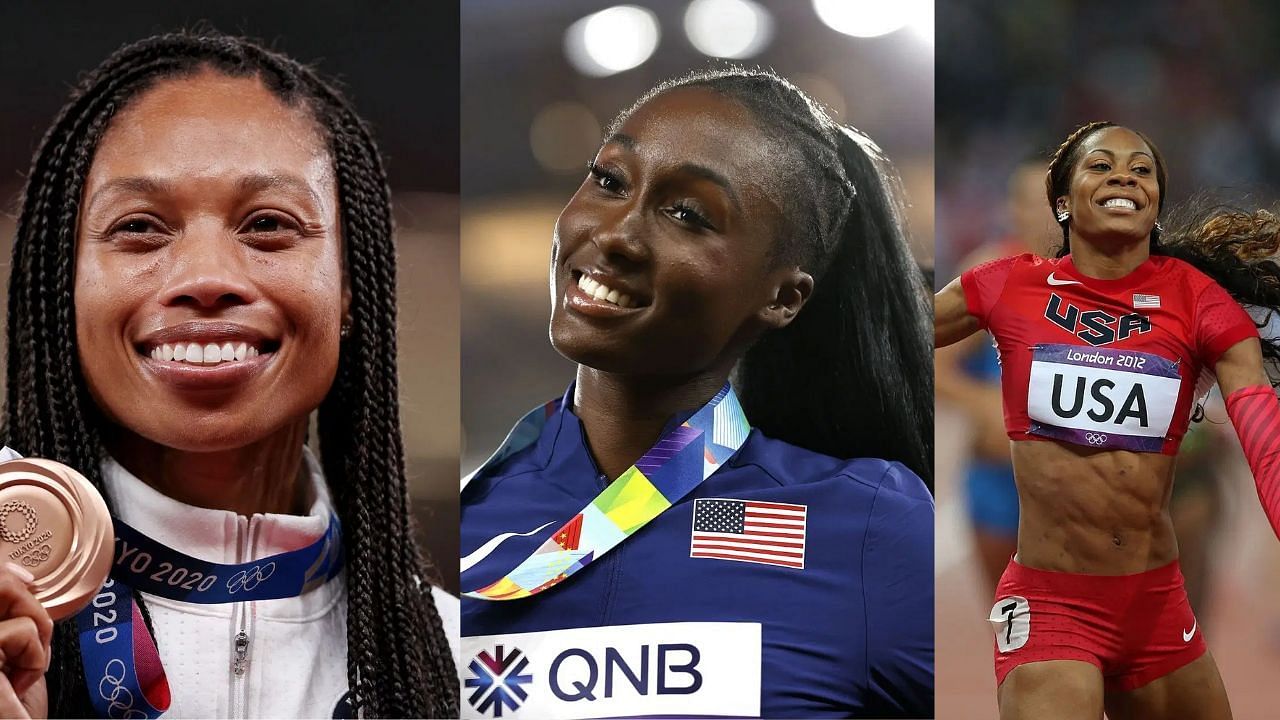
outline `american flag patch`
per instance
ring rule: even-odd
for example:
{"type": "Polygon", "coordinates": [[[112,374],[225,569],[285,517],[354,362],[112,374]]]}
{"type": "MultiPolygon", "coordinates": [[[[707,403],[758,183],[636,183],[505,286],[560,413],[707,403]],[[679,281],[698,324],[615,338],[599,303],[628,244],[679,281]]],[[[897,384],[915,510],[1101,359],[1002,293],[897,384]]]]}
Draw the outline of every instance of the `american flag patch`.
{"type": "Polygon", "coordinates": [[[1142,308],[1160,308],[1160,297],[1157,295],[1135,293],[1133,296],[1133,306],[1135,309],[1142,308]]]}
{"type": "Polygon", "coordinates": [[[807,506],[792,504],[714,498],[710,499],[695,499],[690,557],[741,561],[803,569],[806,537],[807,506]]]}

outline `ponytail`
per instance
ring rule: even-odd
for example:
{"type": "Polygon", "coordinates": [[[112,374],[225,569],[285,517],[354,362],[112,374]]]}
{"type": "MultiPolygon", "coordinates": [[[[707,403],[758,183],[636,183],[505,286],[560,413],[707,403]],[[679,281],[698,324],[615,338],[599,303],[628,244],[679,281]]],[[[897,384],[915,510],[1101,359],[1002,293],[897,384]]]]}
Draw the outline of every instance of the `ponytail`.
{"type": "Polygon", "coordinates": [[[738,396],[751,423],[767,435],[813,451],[840,458],[873,457],[901,462],[932,487],[933,427],[933,376],[927,291],[909,251],[902,212],[902,191],[895,171],[871,140],[856,130],[838,125],[823,107],[789,81],[770,71],[729,66],[692,73],[657,85],[615,119],[612,130],[653,97],[678,88],[705,87],[731,98],[747,108],[780,155],[775,198],[783,214],[774,262],[794,264],[815,277],[815,292],[788,327],[764,334],[739,362],[734,375],[738,396]]]}
{"type": "Polygon", "coordinates": [[[740,397],[749,419],[766,434],[834,457],[878,457],[900,461],[933,487],[933,381],[926,298],[922,275],[910,255],[904,228],[899,182],[891,166],[870,140],[853,129],[836,129],[842,167],[851,187],[849,202],[825,271],[817,275],[814,294],[791,324],[760,339],[737,366],[740,397]]]}

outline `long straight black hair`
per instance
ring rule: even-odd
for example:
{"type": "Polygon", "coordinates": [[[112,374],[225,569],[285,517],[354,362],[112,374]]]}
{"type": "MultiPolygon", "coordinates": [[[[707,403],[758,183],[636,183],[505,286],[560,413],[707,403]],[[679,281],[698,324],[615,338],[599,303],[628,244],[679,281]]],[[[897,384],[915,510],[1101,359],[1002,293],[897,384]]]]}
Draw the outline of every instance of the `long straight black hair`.
{"type": "MultiPolygon", "coordinates": [[[[78,469],[108,498],[99,466],[105,455],[100,429],[103,420],[88,393],[78,363],[73,287],[77,220],[85,178],[99,142],[114,116],[142,91],[160,81],[190,75],[206,68],[235,77],[257,77],[284,103],[307,109],[327,141],[337,181],[347,276],[351,290],[351,333],[342,342],[336,380],[319,411],[319,437],[323,467],[343,529],[347,566],[348,625],[347,640],[348,682],[356,705],[365,716],[455,717],[459,691],[451,651],[427,583],[430,572],[412,538],[398,405],[396,346],[395,260],[389,190],[380,155],[367,126],[338,91],[306,66],[251,42],[226,35],[181,33],[153,37],[121,48],[83,79],[55,120],[36,153],[21,202],[9,287],[7,388],[3,425],[4,441],[24,454],[55,459],[78,469]]],[[[48,676],[52,715],[87,717],[95,712],[88,701],[74,621],[56,626],[53,664],[48,676]]]]}
{"type": "Polygon", "coordinates": [[[705,87],[733,99],[751,111],[760,129],[784,150],[777,156],[776,196],[784,217],[776,248],[777,263],[795,263],[815,278],[814,293],[791,324],[761,337],[738,363],[735,382],[749,421],[768,435],[836,458],[878,457],[902,462],[933,488],[933,374],[929,295],[909,249],[900,182],[891,164],[867,135],[835,121],[823,107],[789,81],[770,71],[728,67],[695,72],[656,86],[614,121],[615,128],[642,104],[662,93],[685,87],[705,87]]]}

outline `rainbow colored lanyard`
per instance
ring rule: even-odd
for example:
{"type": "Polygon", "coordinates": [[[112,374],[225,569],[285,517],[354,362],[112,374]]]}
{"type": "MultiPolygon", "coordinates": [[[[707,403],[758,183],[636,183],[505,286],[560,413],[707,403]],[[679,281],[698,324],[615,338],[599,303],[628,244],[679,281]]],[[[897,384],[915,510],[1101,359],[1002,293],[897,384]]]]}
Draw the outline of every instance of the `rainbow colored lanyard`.
{"type": "MultiPolygon", "coordinates": [[[[684,422],[670,429],[639,459],[522,562],[496,582],[464,593],[467,597],[494,601],[526,598],[553,587],[608,552],[695,489],[743,445],[751,429],[730,384],[726,383],[715,396],[684,422]]],[[[485,473],[507,458],[536,442],[549,417],[559,408],[562,401],[553,401],[530,412],[518,422],[501,446],[467,481],[485,473]]]]}

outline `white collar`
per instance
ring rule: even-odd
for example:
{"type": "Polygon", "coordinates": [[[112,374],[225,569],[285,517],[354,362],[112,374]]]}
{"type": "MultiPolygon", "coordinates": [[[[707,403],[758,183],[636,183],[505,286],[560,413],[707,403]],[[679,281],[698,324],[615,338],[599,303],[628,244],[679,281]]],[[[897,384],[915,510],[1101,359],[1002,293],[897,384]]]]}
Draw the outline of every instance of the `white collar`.
{"type": "Polygon", "coordinates": [[[332,511],[326,484],[319,464],[309,448],[304,447],[304,461],[315,491],[315,500],[307,516],[257,513],[247,518],[230,511],[197,507],[174,500],[143,482],[110,457],[102,462],[103,478],[116,515],[127,524],[155,540],[181,552],[206,561],[220,563],[240,563],[300,548],[324,535],[332,511]]]}

